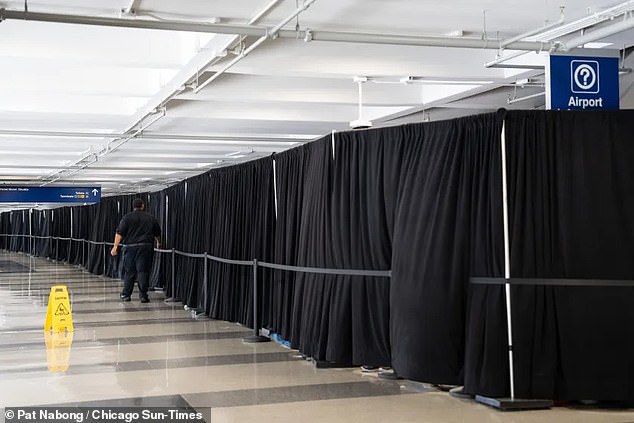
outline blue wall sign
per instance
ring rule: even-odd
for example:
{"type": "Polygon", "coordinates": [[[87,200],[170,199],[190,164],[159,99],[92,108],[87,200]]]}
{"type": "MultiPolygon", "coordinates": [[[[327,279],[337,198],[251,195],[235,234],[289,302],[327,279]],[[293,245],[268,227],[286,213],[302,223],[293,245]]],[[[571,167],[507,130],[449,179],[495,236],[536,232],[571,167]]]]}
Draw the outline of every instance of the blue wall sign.
{"type": "Polygon", "coordinates": [[[619,57],[592,57],[552,54],[550,58],[550,109],[555,110],[619,110],[619,57]]]}
{"type": "Polygon", "coordinates": [[[4,186],[0,185],[0,202],[5,203],[96,203],[100,201],[101,195],[101,187],[58,187],[54,186],[50,187],[14,186],[4,186]]]}

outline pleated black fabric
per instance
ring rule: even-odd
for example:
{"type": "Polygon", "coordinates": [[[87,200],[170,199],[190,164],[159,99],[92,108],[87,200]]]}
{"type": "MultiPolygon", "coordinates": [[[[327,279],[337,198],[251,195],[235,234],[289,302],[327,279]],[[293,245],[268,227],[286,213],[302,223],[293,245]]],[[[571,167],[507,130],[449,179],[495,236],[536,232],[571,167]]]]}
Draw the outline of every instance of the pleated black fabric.
{"type": "MultiPolygon", "coordinates": [[[[251,260],[255,258],[266,261],[271,261],[274,249],[273,242],[275,223],[272,158],[268,157],[240,165],[225,168],[210,172],[207,177],[205,199],[207,212],[197,228],[204,228],[205,250],[212,255],[237,260],[251,260]]],[[[252,267],[239,266],[210,262],[207,295],[204,307],[211,317],[252,325],[253,320],[252,311],[252,267]]],[[[260,271],[258,280],[261,286],[269,286],[270,273],[260,271]]]]}
{"type": "MultiPolygon", "coordinates": [[[[630,129],[634,114],[630,111],[616,112],[510,112],[506,122],[508,162],[509,216],[511,244],[511,275],[515,277],[606,279],[634,279],[634,226],[631,218],[634,214],[634,171],[631,165],[634,155],[630,129]]],[[[516,390],[518,397],[634,401],[634,344],[632,334],[634,323],[634,288],[608,287],[522,287],[512,287],[516,390]]],[[[499,396],[508,394],[508,368],[505,350],[506,336],[503,296],[500,288],[473,287],[480,302],[473,304],[474,340],[486,333],[487,344],[469,344],[469,353],[474,359],[470,362],[466,388],[470,392],[499,396]]]]}
{"type": "Polygon", "coordinates": [[[390,295],[392,355],[393,366],[399,375],[417,380],[437,383],[458,384],[462,382],[464,357],[466,304],[471,264],[482,256],[492,261],[491,269],[497,256],[489,257],[477,251],[480,246],[494,243],[496,239],[479,239],[481,234],[476,228],[490,226],[496,219],[500,204],[494,199],[500,185],[499,149],[502,118],[493,114],[423,125],[413,125],[405,128],[409,133],[403,137],[403,145],[393,145],[402,159],[398,183],[399,188],[395,213],[392,261],[392,281],[390,295]]]}

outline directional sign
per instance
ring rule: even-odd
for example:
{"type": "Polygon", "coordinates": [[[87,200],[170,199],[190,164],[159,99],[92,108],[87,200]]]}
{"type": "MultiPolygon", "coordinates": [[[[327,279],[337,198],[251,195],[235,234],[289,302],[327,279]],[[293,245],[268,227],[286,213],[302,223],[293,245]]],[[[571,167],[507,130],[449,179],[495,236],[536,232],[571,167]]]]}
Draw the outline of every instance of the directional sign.
{"type": "Polygon", "coordinates": [[[96,203],[100,201],[101,197],[101,187],[56,187],[8,186],[6,186],[0,186],[0,203],[92,203],[96,203]]]}
{"type": "MultiPolygon", "coordinates": [[[[618,57],[590,56],[579,55],[585,50],[578,50],[573,54],[554,54],[550,55],[549,72],[549,91],[550,109],[557,110],[619,110],[619,61],[618,57]]],[[[605,53],[596,51],[592,53],[605,53]]]]}

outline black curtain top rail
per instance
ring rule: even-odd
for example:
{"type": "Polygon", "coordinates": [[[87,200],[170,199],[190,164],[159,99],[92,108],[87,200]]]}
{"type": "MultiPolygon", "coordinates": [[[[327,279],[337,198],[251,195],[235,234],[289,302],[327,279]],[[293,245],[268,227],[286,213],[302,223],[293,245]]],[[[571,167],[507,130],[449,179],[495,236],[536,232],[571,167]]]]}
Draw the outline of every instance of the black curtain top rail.
{"type": "Polygon", "coordinates": [[[547,286],[590,287],[634,287],[634,281],[632,280],[587,279],[548,278],[509,278],[511,279],[488,277],[471,277],[470,283],[478,285],[503,285],[507,284],[521,286],[547,286]]]}

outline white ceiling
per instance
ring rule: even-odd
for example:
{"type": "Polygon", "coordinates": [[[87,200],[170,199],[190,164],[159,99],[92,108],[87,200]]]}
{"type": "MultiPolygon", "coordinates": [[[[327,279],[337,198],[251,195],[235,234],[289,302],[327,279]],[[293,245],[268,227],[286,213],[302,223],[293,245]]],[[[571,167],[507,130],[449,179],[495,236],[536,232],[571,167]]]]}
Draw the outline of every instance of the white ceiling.
{"type": "MultiPolygon", "coordinates": [[[[105,195],[159,188],[208,169],[249,160],[287,149],[335,130],[345,130],[358,116],[356,75],[371,77],[363,86],[364,117],[379,125],[456,116],[505,107],[543,108],[543,96],[508,106],[508,99],[542,92],[544,54],[528,53],[507,63],[528,64],[534,69],[486,68],[484,64],[497,58],[498,50],[320,41],[304,42],[303,37],[268,40],[208,85],[196,92],[195,88],[237,56],[240,49],[238,35],[81,25],[7,19],[0,24],[0,182],[14,184],[103,185],[105,195]],[[404,84],[398,81],[409,76],[418,78],[418,83],[404,84]],[[529,85],[515,86],[518,80],[530,78],[529,85]],[[105,151],[110,142],[114,151],[105,151]]],[[[463,0],[444,2],[421,0],[318,0],[283,29],[346,32],[485,39],[502,40],[558,20],[563,5],[566,25],[585,18],[585,27],[597,23],[587,18],[622,3],[614,0],[536,1],[463,0]]],[[[247,24],[271,0],[189,1],[40,0],[27,2],[29,12],[157,21],[174,20],[196,23],[247,24]]],[[[281,0],[255,24],[272,28],[288,16],[304,1],[281,0]]],[[[633,30],[610,36],[608,48],[624,49],[634,45],[633,30]]],[[[624,75],[622,107],[633,107],[632,76],[624,75]]],[[[538,36],[529,39],[561,41],[580,32],[538,36]]],[[[0,8],[24,11],[24,1],[0,1],[0,8]]],[[[258,37],[243,37],[244,48],[250,46],[258,37]]]]}

